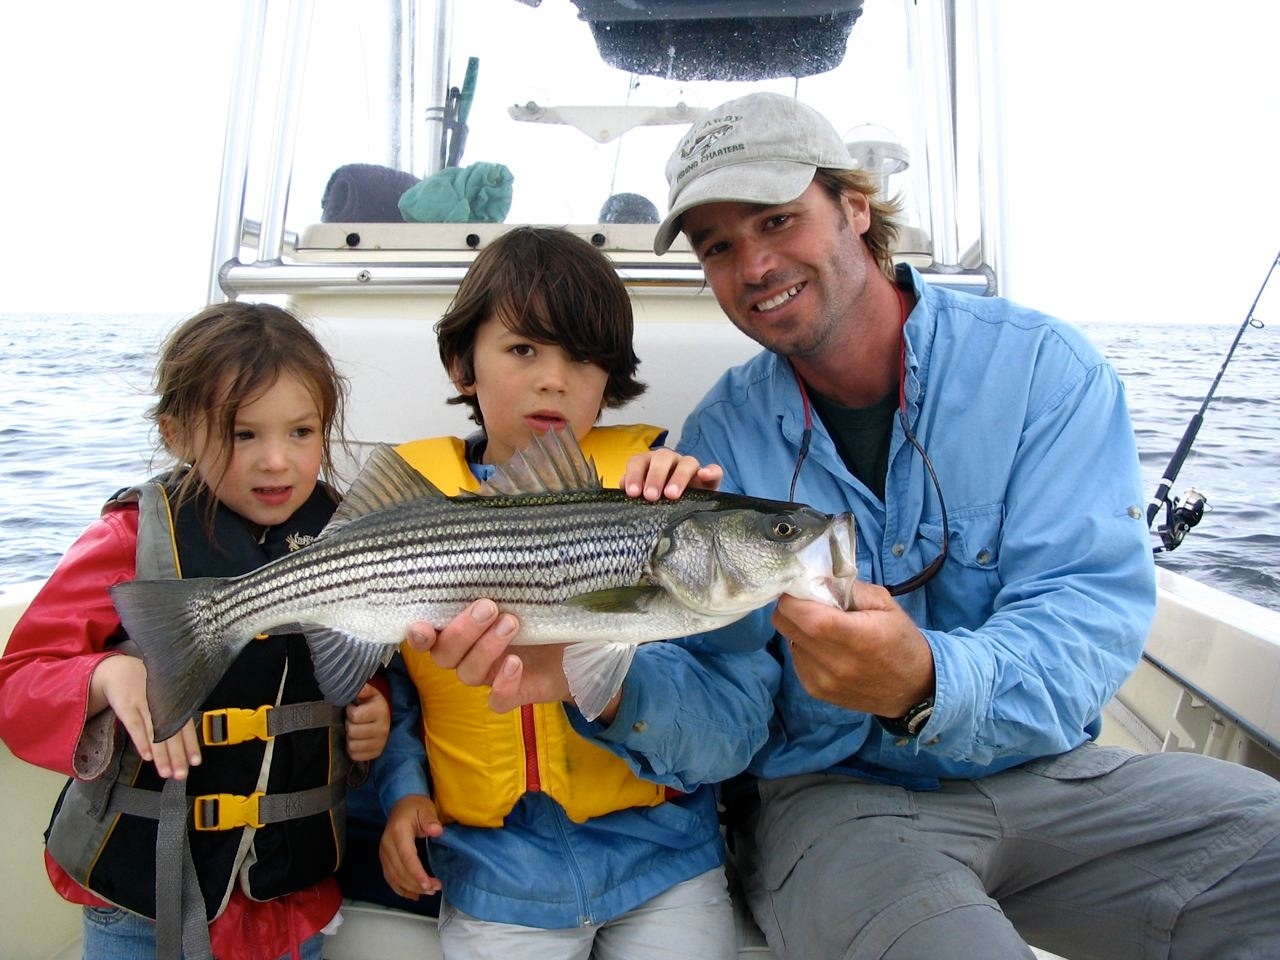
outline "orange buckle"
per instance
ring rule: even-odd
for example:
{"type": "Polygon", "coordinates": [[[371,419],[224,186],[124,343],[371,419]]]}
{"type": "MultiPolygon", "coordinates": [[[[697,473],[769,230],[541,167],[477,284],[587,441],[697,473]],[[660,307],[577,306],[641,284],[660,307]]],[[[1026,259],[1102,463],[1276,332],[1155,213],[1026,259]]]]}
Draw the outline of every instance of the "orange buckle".
{"type": "Polygon", "coordinates": [[[211,746],[236,745],[251,739],[257,739],[265,741],[272,739],[267,723],[268,715],[273,708],[268,704],[255,709],[241,708],[228,708],[206,711],[202,717],[202,738],[205,744],[211,746]]]}
{"type": "Polygon", "coordinates": [[[222,831],[248,826],[260,829],[265,825],[259,821],[259,801],[265,794],[260,791],[246,796],[222,793],[197,796],[194,800],[194,827],[199,832],[222,831]]]}

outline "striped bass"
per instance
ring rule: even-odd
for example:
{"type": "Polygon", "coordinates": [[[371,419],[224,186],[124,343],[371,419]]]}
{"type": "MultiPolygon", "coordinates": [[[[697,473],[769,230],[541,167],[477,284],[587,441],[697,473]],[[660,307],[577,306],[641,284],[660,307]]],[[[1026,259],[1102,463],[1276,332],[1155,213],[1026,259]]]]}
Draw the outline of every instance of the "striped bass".
{"type": "Polygon", "coordinates": [[[441,627],[474,600],[486,596],[521,619],[516,644],[572,642],[565,652],[565,674],[578,707],[588,719],[597,716],[620,686],[638,643],[679,637],[727,625],[787,593],[847,608],[856,572],[852,516],[831,516],[802,505],[689,489],[680,500],[645,501],[605,487],[570,433],[552,432],[498,468],[477,493],[447,497],[389,447],[376,448],[327,526],[311,544],[239,577],[128,581],[109,588],[123,626],[147,666],[147,696],[157,743],[173,735],[199,709],[240,651],[258,634],[300,632],[306,635],[319,687],[331,704],[346,705],[403,641],[408,624],[422,620],[441,627]]]}

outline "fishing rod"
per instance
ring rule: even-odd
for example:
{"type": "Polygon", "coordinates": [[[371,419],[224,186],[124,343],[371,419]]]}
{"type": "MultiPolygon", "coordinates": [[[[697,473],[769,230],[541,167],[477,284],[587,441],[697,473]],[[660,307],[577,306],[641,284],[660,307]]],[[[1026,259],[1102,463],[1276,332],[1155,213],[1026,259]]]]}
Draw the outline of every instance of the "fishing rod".
{"type": "Polygon", "coordinates": [[[1206,505],[1206,497],[1192,486],[1182,498],[1170,499],[1168,495],[1203,423],[1204,415],[1246,329],[1250,327],[1262,328],[1264,324],[1253,316],[1258,304],[1280,260],[1278,251],[1198,411],[1191,419],[1167,467],[1147,510],[1147,520],[1149,529],[1161,507],[1165,507],[1165,522],[1157,529],[1163,545],[1154,548],[1155,553],[1171,551],[1180,545],[1188,531],[1201,521],[1206,505]]]}

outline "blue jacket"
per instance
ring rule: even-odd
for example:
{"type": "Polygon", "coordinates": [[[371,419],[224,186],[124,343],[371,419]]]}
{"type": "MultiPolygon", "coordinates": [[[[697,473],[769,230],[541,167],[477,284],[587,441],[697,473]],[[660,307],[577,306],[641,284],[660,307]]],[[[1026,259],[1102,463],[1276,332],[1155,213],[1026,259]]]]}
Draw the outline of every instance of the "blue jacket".
{"type": "MultiPolygon", "coordinates": [[[[924,789],[942,778],[978,778],[1038,757],[1062,753],[1097,735],[1101,710],[1137,662],[1155,610],[1154,567],[1145,518],[1138,457],[1121,381],[1081,333],[1052,318],[996,298],[979,298],[928,285],[904,267],[898,280],[912,285],[918,300],[906,323],[905,413],[938,473],[951,531],[949,559],[928,586],[898,598],[930,643],[936,670],[936,707],[918,739],[895,739],[872,717],[815,700],[804,691],[764,612],[684,644],[641,648],[628,675],[620,709],[611,726],[581,723],[579,727],[658,777],[682,780],[734,763],[768,779],[828,769],[924,789]],[[776,706],[764,747],[750,748],[755,717],[717,742],[701,728],[717,713],[727,727],[750,708],[752,686],[764,678],[776,706]]],[[[816,414],[810,447],[794,498],[833,513],[849,509],[856,517],[859,576],[880,583],[900,583],[924,568],[939,552],[942,511],[921,457],[894,422],[885,499],[881,501],[850,474],[816,414]]],[[[723,376],[686,421],[679,450],[725,467],[725,489],[786,500],[805,425],[799,391],[789,364],[767,351],[723,376]]]]}
{"type": "MultiPolygon", "coordinates": [[[[445,897],[459,909],[480,919],[544,928],[563,928],[605,923],[632,910],[669,888],[723,864],[724,854],[717,816],[715,790],[707,782],[731,776],[742,768],[712,763],[704,769],[702,779],[663,780],[686,792],[656,806],[634,807],[575,823],[547,793],[525,792],[498,829],[447,823],[442,836],[429,842],[430,871],[441,880],[445,897]]],[[[420,731],[421,713],[418,692],[398,656],[388,668],[393,724],[385,752],[373,766],[373,777],[382,808],[388,811],[402,797],[414,794],[429,795],[426,753],[420,731]]],[[[752,731],[751,750],[766,738],[771,695],[764,677],[753,679],[736,723],[752,731]]],[[[493,468],[472,463],[472,471],[485,480],[493,468]]],[[[573,720],[583,722],[580,714],[569,708],[573,720]]]]}

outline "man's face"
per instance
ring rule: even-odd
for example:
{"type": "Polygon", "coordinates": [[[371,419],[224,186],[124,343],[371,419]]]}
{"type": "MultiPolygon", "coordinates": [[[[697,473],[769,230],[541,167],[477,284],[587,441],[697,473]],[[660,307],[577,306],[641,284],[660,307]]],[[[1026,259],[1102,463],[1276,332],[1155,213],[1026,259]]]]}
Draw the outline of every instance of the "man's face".
{"type": "Polygon", "coordinates": [[[692,208],[682,217],[682,227],[724,312],[734,324],[760,344],[785,356],[807,357],[823,350],[846,324],[857,322],[856,308],[867,288],[868,270],[875,268],[861,237],[870,226],[870,210],[865,196],[851,191],[837,201],[816,181],[792,202],[770,206],[737,202],[716,202],[692,208]]]}

